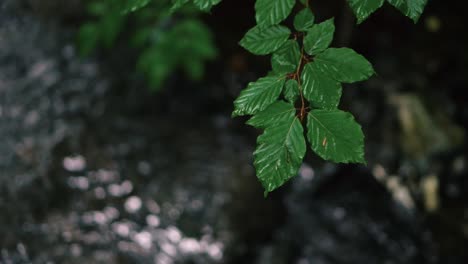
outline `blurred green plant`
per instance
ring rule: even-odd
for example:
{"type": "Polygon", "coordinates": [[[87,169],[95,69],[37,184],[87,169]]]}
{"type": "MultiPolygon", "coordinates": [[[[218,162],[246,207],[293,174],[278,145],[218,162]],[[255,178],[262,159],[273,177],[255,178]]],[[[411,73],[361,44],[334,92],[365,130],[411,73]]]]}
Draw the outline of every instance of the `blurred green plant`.
{"type": "Polygon", "coordinates": [[[90,19],[81,26],[78,35],[78,43],[79,51],[82,56],[87,56],[99,48],[111,49],[115,45],[118,38],[129,35],[128,44],[137,51],[138,57],[136,68],[145,75],[150,88],[154,90],[160,89],[168,77],[177,69],[181,69],[193,80],[199,80],[203,77],[204,69],[204,63],[215,58],[217,53],[212,34],[205,24],[198,18],[201,12],[197,9],[208,10],[206,6],[194,5],[185,5],[175,10],[170,0],[90,0],[86,6],[90,19]]]}

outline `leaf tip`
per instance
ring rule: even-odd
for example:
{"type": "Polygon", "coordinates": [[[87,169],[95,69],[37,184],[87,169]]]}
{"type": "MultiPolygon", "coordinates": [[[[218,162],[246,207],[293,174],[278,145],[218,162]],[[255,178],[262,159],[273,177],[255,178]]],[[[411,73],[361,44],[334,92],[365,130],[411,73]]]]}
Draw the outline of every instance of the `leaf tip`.
{"type": "Polygon", "coordinates": [[[245,49],[246,49],[244,46],[244,38],[242,39],[239,41],[238,40],[238,45],[245,49]]]}
{"type": "Polygon", "coordinates": [[[420,16],[414,16],[411,18],[414,24],[417,24],[419,22],[420,16]]]}
{"type": "Polygon", "coordinates": [[[255,121],[253,119],[255,118],[254,117],[250,118],[249,120],[247,120],[245,124],[246,124],[253,127],[257,127],[255,121]]]}

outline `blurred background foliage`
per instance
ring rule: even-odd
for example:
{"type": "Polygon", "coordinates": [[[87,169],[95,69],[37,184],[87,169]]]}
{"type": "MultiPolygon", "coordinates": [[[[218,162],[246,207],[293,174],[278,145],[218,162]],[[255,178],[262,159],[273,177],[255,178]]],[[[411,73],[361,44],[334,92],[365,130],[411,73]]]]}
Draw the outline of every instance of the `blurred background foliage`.
{"type": "Polygon", "coordinates": [[[103,49],[107,52],[111,52],[117,41],[122,42],[130,48],[134,50],[137,57],[136,69],[145,75],[149,86],[153,91],[161,88],[168,76],[176,70],[181,69],[192,80],[196,81],[202,79],[204,72],[204,62],[216,58],[217,50],[213,42],[212,34],[205,24],[199,19],[200,11],[191,3],[182,6],[175,11],[172,7],[172,1],[168,0],[151,1],[147,0],[88,0],[85,4],[88,17],[80,27],[78,35],[78,43],[80,54],[85,57],[98,50],[103,49]]]}

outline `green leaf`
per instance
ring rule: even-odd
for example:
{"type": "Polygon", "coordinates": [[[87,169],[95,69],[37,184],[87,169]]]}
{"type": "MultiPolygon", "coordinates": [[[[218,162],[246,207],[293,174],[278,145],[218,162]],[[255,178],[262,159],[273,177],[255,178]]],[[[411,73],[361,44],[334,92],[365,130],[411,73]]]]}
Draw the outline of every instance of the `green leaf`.
{"type": "Polygon", "coordinates": [[[356,17],[357,17],[358,23],[359,24],[363,22],[366,19],[374,12],[383,5],[384,1],[385,0],[348,0],[348,2],[356,17]]]}
{"type": "Polygon", "coordinates": [[[255,4],[256,20],[257,24],[261,27],[267,27],[272,25],[276,25],[288,17],[291,12],[296,0],[257,0],[255,4]]]}
{"type": "MultiPolygon", "coordinates": [[[[222,1],[220,0],[193,0],[193,3],[199,10],[204,11],[210,11],[212,7],[220,3],[222,1]]],[[[172,0],[172,6],[171,11],[173,12],[178,9],[180,8],[189,2],[189,0],[172,0]]]]}
{"type": "Polygon", "coordinates": [[[294,104],[297,99],[299,96],[300,95],[298,82],[295,80],[291,79],[287,81],[284,88],[284,96],[287,101],[293,104],[294,104]]]}
{"type": "Polygon", "coordinates": [[[152,1],[150,0],[126,0],[125,2],[124,0],[122,11],[120,11],[124,14],[136,11],[144,7],[150,3],[152,1]]]}
{"type": "Polygon", "coordinates": [[[282,101],[276,101],[263,111],[259,112],[249,119],[246,123],[247,124],[256,128],[264,129],[270,126],[273,126],[279,122],[289,121],[288,120],[294,117],[296,110],[293,105],[282,101]]]}
{"type": "Polygon", "coordinates": [[[180,8],[189,2],[189,0],[172,0],[172,4],[171,11],[174,11],[180,8]]]}
{"type": "Polygon", "coordinates": [[[271,59],[272,69],[273,67],[274,72],[279,73],[288,73],[295,72],[299,64],[301,58],[301,54],[300,50],[299,45],[296,40],[288,40],[279,50],[274,53],[271,59]]]}
{"type": "Polygon", "coordinates": [[[360,125],[356,122],[351,114],[343,111],[337,110],[330,111],[324,110],[313,110],[308,115],[308,129],[307,136],[313,150],[315,152],[321,157],[326,160],[330,160],[335,162],[348,163],[365,163],[364,152],[364,137],[360,125]]]}
{"type": "Polygon", "coordinates": [[[239,96],[234,102],[234,110],[232,116],[252,115],[265,109],[277,99],[281,93],[283,87],[286,80],[284,76],[269,76],[258,79],[256,82],[249,83],[248,87],[241,92],[239,96]]]}
{"type": "Polygon", "coordinates": [[[330,110],[336,109],[339,103],[341,96],[342,91],[341,84],[337,81],[328,77],[327,75],[320,72],[318,68],[318,63],[312,62],[305,65],[302,74],[301,79],[304,97],[310,102],[312,106],[316,108],[320,108],[330,110]]]}
{"type": "Polygon", "coordinates": [[[172,28],[171,37],[167,44],[169,46],[180,45],[181,50],[174,52],[177,53],[189,53],[182,57],[195,57],[205,59],[214,59],[217,54],[217,50],[213,40],[212,32],[207,28],[207,26],[200,21],[195,19],[185,19],[177,24],[172,28]]]}
{"type": "Polygon", "coordinates": [[[204,72],[203,65],[206,61],[215,58],[217,51],[213,41],[213,37],[211,33],[205,25],[200,20],[192,18],[187,18],[162,31],[156,31],[158,36],[157,41],[147,43],[151,44],[144,49],[138,61],[138,69],[144,73],[151,87],[155,90],[162,88],[166,80],[175,69],[182,68],[192,80],[198,80],[202,78],[204,72]]]}
{"type": "Polygon", "coordinates": [[[102,18],[99,23],[100,39],[103,45],[107,48],[111,48],[114,44],[123,27],[125,22],[126,16],[122,16],[121,14],[116,12],[114,13],[111,12],[102,18]]]}
{"type": "Polygon", "coordinates": [[[294,19],[294,26],[296,30],[301,31],[306,31],[314,26],[314,23],[315,17],[311,10],[309,8],[305,8],[296,15],[294,19]]]}
{"type": "Polygon", "coordinates": [[[316,66],[318,71],[340,82],[351,83],[368,79],[375,73],[371,64],[363,56],[348,48],[329,48],[315,57],[316,66]]]}
{"type": "Polygon", "coordinates": [[[93,50],[97,47],[99,39],[99,30],[98,26],[94,23],[86,23],[81,26],[78,33],[78,42],[79,52],[81,56],[87,56],[91,54],[93,50]]]}
{"type": "Polygon", "coordinates": [[[419,19],[424,10],[425,7],[427,3],[427,0],[389,0],[387,1],[398,9],[405,15],[409,17],[416,23],[419,19]]]}
{"type": "Polygon", "coordinates": [[[169,56],[172,55],[157,45],[146,50],[140,55],[137,66],[140,71],[144,72],[147,80],[152,91],[157,91],[162,88],[162,86],[168,76],[174,68],[176,62],[169,56]]]}
{"type": "Polygon", "coordinates": [[[249,30],[239,44],[246,49],[252,53],[258,55],[265,55],[271,53],[275,51],[279,48],[286,42],[289,37],[291,33],[288,28],[283,26],[276,25],[266,28],[261,28],[257,26],[249,30]]]}
{"type": "Polygon", "coordinates": [[[220,0],[194,0],[194,3],[200,10],[204,11],[208,11],[214,6],[220,3],[222,1],[220,0]]]}
{"type": "Polygon", "coordinates": [[[254,165],[256,169],[257,175],[266,192],[271,192],[282,185],[297,174],[305,154],[306,150],[303,127],[300,121],[295,115],[295,110],[294,105],[279,101],[273,104],[264,111],[259,113],[256,121],[257,125],[265,128],[264,133],[257,138],[257,148],[254,153],[254,165]]]}
{"type": "Polygon", "coordinates": [[[315,55],[322,52],[329,47],[333,39],[335,29],[334,22],[333,18],[316,25],[307,31],[307,33],[304,39],[304,48],[306,52],[310,55],[315,55]]]}

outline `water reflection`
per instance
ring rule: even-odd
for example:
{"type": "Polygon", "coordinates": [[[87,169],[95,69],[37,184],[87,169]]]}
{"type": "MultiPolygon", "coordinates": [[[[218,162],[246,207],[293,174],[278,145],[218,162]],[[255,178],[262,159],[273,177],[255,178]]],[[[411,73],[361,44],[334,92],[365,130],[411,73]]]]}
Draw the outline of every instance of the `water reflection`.
{"type": "Polygon", "coordinates": [[[140,198],[136,196],[131,196],[125,201],[124,206],[125,210],[129,213],[135,213],[141,208],[142,204],[142,202],[140,198]]]}
{"type": "MultiPolygon", "coordinates": [[[[85,210],[67,217],[68,223],[58,227],[57,231],[62,233],[62,238],[70,244],[68,251],[71,255],[77,257],[81,256],[92,247],[100,245],[115,244],[120,253],[126,255],[138,254],[140,259],[153,259],[155,263],[174,263],[178,261],[190,259],[203,259],[201,263],[222,261],[223,257],[224,243],[213,238],[211,228],[205,229],[200,237],[187,236],[178,228],[170,223],[178,220],[184,210],[196,212],[200,210],[205,206],[201,198],[189,199],[190,194],[186,190],[178,189],[173,193],[177,203],[163,202],[162,207],[154,200],[131,195],[134,189],[134,184],[129,180],[122,180],[118,171],[103,169],[99,169],[86,172],[86,160],[81,154],[64,158],[63,165],[66,170],[73,173],[83,173],[87,176],[68,175],[67,183],[70,188],[82,193],[88,193],[92,195],[91,200],[107,200],[107,205],[101,210],[85,210]],[[80,225],[86,226],[89,231],[84,231],[80,225]],[[114,197],[119,199],[109,203],[114,197]],[[165,216],[160,216],[163,211],[165,216]]],[[[137,170],[141,173],[149,173],[149,165],[143,161],[138,163],[137,170]]]]}
{"type": "Polygon", "coordinates": [[[71,172],[77,172],[82,171],[85,169],[86,165],[86,161],[83,156],[79,155],[75,156],[73,156],[65,157],[63,160],[63,167],[67,170],[71,172]]]}

